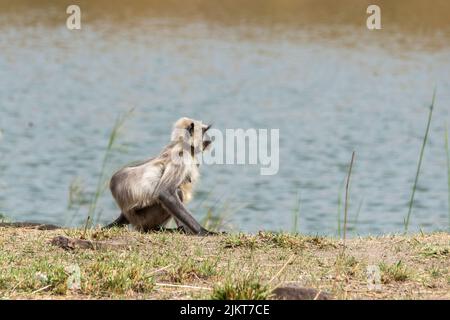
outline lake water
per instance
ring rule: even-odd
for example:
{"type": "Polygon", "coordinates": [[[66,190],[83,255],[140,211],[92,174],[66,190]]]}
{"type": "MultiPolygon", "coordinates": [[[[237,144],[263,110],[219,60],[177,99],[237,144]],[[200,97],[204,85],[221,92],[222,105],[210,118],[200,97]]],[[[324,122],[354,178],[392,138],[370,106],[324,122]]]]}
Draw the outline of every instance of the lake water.
{"type": "MultiPolygon", "coordinates": [[[[295,211],[300,197],[299,231],[311,234],[337,234],[338,199],[343,187],[352,151],[356,151],[349,212],[352,234],[376,234],[402,231],[412,187],[433,90],[437,86],[436,104],[410,226],[410,231],[447,229],[448,223],[448,189],[444,142],[445,126],[449,121],[450,93],[450,48],[436,36],[434,46],[428,46],[412,35],[410,40],[394,33],[382,38],[368,32],[337,27],[334,33],[319,27],[308,29],[269,29],[252,25],[234,27],[156,18],[125,26],[95,24],[87,25],[80,31],[69,31],[63,25],[0,23],[0,211],[15,221],[37,221],[69,225],[81,225],[87,217],[87,207],[68,210],[69,188],[76,178],[88,198],[94,192],[110,131],[117,116],[132,107],[136,110],[127,121],[106,170],[108,176],[124,164],[156,155],[168,140],[170,127],[178,117],[187,116],[214,123],[214,128],[280,128],[280,169],[276,176],[260,176],[260,166],[215,165],[202,167],[203,178],[197,188],[197,198],[188,206],[197,218],[204,216],[209,207],[230,213],[227,222],[237,230],[255,232],[259,230],[292,230],[295,211]]],[[[119,213],[107,189],[97,205],[102,212],[99,223],[109,222],[119,213]]]]}

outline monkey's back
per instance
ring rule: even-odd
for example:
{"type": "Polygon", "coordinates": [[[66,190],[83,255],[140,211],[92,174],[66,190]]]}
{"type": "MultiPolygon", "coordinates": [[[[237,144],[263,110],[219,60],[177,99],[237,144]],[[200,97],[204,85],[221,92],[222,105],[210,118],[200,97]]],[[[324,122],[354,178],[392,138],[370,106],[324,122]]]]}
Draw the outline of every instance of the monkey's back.
{"type": "Polygon", "coordinates": [[[112,194],[123,213],[125,214],[133,210],[144,208],[150,206],[156,202],[154,192],[161,178],[164,168],[163,164],[156,159],[152,159],[138,165],[134,165],[125,167],[116,172],[112,177],[110,183],[110,189],[112,194]]]}

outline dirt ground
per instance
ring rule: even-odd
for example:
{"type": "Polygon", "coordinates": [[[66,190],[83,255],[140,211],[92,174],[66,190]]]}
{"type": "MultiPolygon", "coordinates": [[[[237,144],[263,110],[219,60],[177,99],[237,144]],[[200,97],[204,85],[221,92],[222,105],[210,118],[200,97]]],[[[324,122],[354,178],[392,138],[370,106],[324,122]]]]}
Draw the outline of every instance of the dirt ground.
{"type": "Polygon", "coordinates": [[[272,290],[277,287],[292,284],[329,293],[335,299],[450,299],[450,234],[442,233],[403,236],[397,235],[348,239],[345,244],[339,239],[275,233],[261,233],[254,235],[238,234],[204,237],[189,236],[177,233],[160,233],[143,234],[128,230],[89,230],[86,234],[77,229],[44,231],[27,228],[0,227],[0,297],[4,299],[268,299],[273,298],[272,290]],[[57,236],[63,236],[72,239],[84,238],[90,241],[86,249],[74,244],[65,249],[52,244],[51,240],[57,236]]]}

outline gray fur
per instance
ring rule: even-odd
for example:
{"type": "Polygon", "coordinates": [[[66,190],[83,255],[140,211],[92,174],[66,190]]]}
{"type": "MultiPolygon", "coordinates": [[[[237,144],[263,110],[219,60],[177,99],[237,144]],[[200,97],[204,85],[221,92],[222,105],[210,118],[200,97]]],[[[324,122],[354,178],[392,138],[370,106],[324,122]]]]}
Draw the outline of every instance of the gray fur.
{"type": "Polygon", "coordinates": [[[193,188],[199,178],[199,173],[196,155],[204,151],[204,147],[209,145],[210,141],[204,142],[207,136],[205,133],[209,127],[196,120],[181,117],[175,124],[171,136],[171,141],[157,157],[132,165],[122,168],[113,175],[110,182],[110,189],[113,196],[122,212],[120,218],[106,227],[120,226],[128,223],[141,231],[149,231],[158,229],[166,225],[171,217],[175,218],[177,225],[182,226],[190,233],[199,234],[208,233],[195,220],[183,204],[189,202],[192,197],[193,188]],[[183,161],[179,158],[184,155],[183,161]]]}

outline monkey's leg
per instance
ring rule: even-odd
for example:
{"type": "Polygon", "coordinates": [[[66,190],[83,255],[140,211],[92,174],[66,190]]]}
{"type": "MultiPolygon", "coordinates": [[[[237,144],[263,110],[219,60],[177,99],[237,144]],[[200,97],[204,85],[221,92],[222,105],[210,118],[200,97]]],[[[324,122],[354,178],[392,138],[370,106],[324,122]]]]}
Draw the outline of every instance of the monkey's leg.
{"type": "Polygon", "coordinates": [[[176,191],[172,193],[167,191],[162,191],[159,196],[159,200],[165,209],[177,220],[186,228],[188,232],[193,234],[200,235],[209,235],[214,233],[210,232],[201,226],[190,213],[185,207],[179,198],[178,193],[176,191]]]}
{"type": "MultiPolygon", "coordinates": [[[[177,228],[175,229],[165,229],[166,231],[170,231],[174,232],[175,231],[184,233],[188,233],[187,229],[179,219],[174,218],[177,228]]],[[[177,189],[176,194],[178,195],[179,199],[182,203],[184,202],[183,195],[183,191],[182,193],[181,189],[177,189]]],[[[217,233],[209,231],[208,232],[205,228],[204,230],[209,234],[212,235],[217,233]]]]}
{"type": "MultiPolygon", "coordinates": [[[[175,232],[188,233],[186,228],[181,221],[175,218],[174,218],[177,228],[166,228],[163,226],[160,227],[160,231],[161,230],[169,232],[175,232]]],[[[183,193],[181,189],[179,187],[176,192],[176,193],[178,196],[180,201],[183,203],[184,201],[183,193]]],[[[209,231],[205,229],[202,229],[206,231],[208,235],[218,235],[218,233],[209,231]]]]}
{"type": "MultiPolygon", "coordinates": [[[[157,226],[153,229],[149,230],[152,231],[173,232],[175,232],[188,233],[183,225],[178,219],[174,218],[174,220],[177,226],[176,228],[167,228],[166,225],[168,221],[165,221],[164,223],[157,226]]],[[[181,202],[183,202],[183,194],[181,190],[179,189],[176,190],[177,194],[181,202]]]]}
{"type": "Polygon", "coordinates": [[[116,220],[101,229],[109,229],[115,227],[119,227],[130,224],[129,223],[129,222],[125,216],[122,212],[119,217],[116,220]]]}
{"type": "MultiPolygon", "coordinates": [[[[187,233],[186,230],[184,226],[178,219],[174,218],[175,222],[177,226],[176,230],[175,228],[174,230],[179,231],[177,232],[187,233]]],[[[182,189],[177,189],[177,194],[181,202],[183,202],[184,201],[183,194],[181,190],[182,189]]]]}

